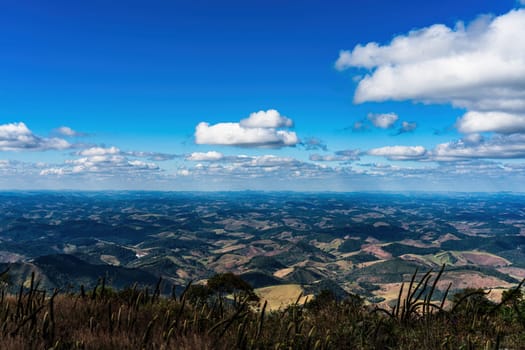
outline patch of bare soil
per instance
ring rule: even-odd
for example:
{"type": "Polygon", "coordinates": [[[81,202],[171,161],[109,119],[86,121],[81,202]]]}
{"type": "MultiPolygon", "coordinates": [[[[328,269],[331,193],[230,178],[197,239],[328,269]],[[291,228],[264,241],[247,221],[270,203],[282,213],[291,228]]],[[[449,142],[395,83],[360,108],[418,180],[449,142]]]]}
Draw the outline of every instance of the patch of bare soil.
{"type": "Polygon", "coordinates": [[[512,277],[516,278],[521,279],[525,278],[525,270],[524,268],[510,267],[500,267],[502,268],[498,268],[497,271],[504,273],[512,277]]]}
{"type": "Polygon", "coordinates": [[[474,288],[490,289],[499,288],[510,288],[514,286],[514,284],[504,281],[496,277],[483,275],[483,274],[475,272],[469,273],[462,272],[456,273],[451,273],[449,272],[442,277],[438,283],[438,288],[442,290],[446,289],[450,283],[452,283],[451,290],[457,289],[474,288]]]}
{"type": "Polygon", "coordinates": [[[391,259],[392,255],[384,250],[383,250],[381,246],[374,244],[369,244],[371,245],[366,245],[362,247],[362,251],[373,255],[380,259],[391,259]]]}
{"type": "Polygon", "coordinates": [[[511,265],[509,261],[496,255],[491,254],[482,252],[463,252],[462,255],[470,262],[476,265],[485,266],[506,266],[511,265]]]}
{"type": "Polygon", "coordinates": [[[439,243],[440,244],[447,241],[452,240],[460,240],[458,237],[450,233],[448,233],[446,234],[441,236],[433,242],[435,243],[439,243]]]}

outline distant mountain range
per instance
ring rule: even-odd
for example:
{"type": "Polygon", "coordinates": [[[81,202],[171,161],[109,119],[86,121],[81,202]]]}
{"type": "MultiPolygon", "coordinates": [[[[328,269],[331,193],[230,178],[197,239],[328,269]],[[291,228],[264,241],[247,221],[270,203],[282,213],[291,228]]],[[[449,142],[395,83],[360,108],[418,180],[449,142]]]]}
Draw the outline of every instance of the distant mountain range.
{"type": "Polygon", "coordinates": [[[36,273],[44,288],[78,288],[81,284],[89,289],[103,276],[109,285],[120,288],[137,283],[153,287],[161,276],[166,286],[184,286],[191,280],[197,283],[218,272],[233,271],[257,288],[287,284],[299,284],[307,293],[329,288],[339,294],[353,292],[367,296],[372,301],[392,300],[392,292],[417,269],[421,272],[447,264],[447,271],[438,289],[444,289],[449,282],[454,290],[468,286],[495,289],[508,287],[525,276],[525,196],[508,194],[408,194],[357,193],[347,194],[323,193],[260,193],[256,192],[210,193],[126,192],[105,193],[30,192],[0,192],[0,269],[9,265],[12,286],[27,281],[32,271],[36,273]]]}

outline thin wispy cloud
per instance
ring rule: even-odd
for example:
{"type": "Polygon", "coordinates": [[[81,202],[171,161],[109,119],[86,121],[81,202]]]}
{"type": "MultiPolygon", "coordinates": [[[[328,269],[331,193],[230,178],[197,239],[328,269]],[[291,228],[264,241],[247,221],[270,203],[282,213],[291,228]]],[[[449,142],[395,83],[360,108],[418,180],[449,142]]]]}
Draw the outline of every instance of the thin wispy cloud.
{"type": "Polygon", "coordinates": [[[88,134],[74,130],[71,128],[67,126],[62,126],[53,130],[53,134],[56,135],[66,137],[83,137],[88,136],[88,134]]]}
{"type": "Polygon", "coordinates": [[[342,150],[336,152],[333,154],[322,155],[318,154],[312,154],[308,157],[310,161],[319,162],[342,162],[347,163],[360,160],[360,156],[364,153],[359,150],[342,150]]]}
{"type": "Polygon", "coordinates": [[[314,150],[318,150],[327,151],[328,147],[324,141],[318,138],[314,137],[307,137],[302,140],[300,144],[304,147],[305,150],[309,151],[314,150]]]}
{"type": "Polygon", "coordinates": [[[403,121],[401,125],[398,129],[394,135],[400,135],[405,133],[409,133],[415,131],[417,127],[417,123],[415,122],[411,122],[403,121]]]}

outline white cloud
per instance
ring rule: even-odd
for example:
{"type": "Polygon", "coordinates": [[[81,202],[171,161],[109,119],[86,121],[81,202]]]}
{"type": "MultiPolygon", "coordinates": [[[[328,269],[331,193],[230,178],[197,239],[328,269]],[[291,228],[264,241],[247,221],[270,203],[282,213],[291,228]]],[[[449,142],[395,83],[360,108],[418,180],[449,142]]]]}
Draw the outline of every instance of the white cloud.
{"type": "Polygon", "coordinates": [[[420,146],[401,146],[388,146],[377,148],[372,149],[367,152],[369,155],[376,156],[382,156],[388,159],[393,160],[413,160],[420,159],[426,156],[427,151],[424,147],[420,146]]]}
{"type": "Polygon", "coordinates": [[[54,133],[62,136],[71,137],[75,137],[86,136],[86,134],[84,133],[78,132],[69,127],[65,126],[62,126],[54,130],[54,133]]]}
{"type": "MultiPolygon", "coordinates": [[[[500,124],[505,123],[510,113],[519,118],[525,114],[525,13],[525,9],[518,9],[497,17],[482,16],[466,27],[461,21],[453,28],[438,24],[395,37],[388,45],[382,45],[372,42],[365,45],[357,45],[352,51],[341,51],[335,67],[342,70],[353,67],[370,69],[370,73],[359,81],[354,98],[357,103],[372,101],[401,100],[413,100],[428,103],[448,103],[475,112],[492,112],[489,118],[494,119],[493,128],[486,131],[507,132],[505,128],[501,129],[500,124]]],[[[465,118],[473,118],[467,114],[465,118]]]]}
{"type": "Polygon", "coordinates": [[[55,176],[76,175],[89,174],[108,177],[137,176],[141,177],[145,172],[156,173],[160,171],[159,166],[152,162],[147,162],[133,158],[144,157],[151,153],[137,152],[123,152],[118,148],[113,146],[111,147],[92,147],[78,152],[75,154],[81,157],[67,160],[61,165],[56,165],[42,169],[39,173],[42,176],[55,176]]]}
{"type": "Polygon", "coordinates": [[[248,179],[268,179],[273,182],[279,182],[299,177],[304,179],[321,178],[332,175],[337,172],[333,168],[301,161],[291,157],[284,157],[268,154],[267,155],[253,156],[243,155],[225,156],[217,162],[213,162],[203,161],[190,168],[180,168],[176,175],[185,176],[191,175],[196,179],[212,179],[212,181],[245,181],[248,179]]]}
{"type": "Polygon", "coordinates": [[[525,135],[521,134],[505,135],[496,136],[490,139],[486,140],[478,134],[472,134],[460,140],[437,145],[431,153],[431,160],[451,161],[461,159],[502,159],[525,158],[525,135]]]}
{"type": "Polygon", "coordinates": [[[121,152],[119,148],[113,146],[108,148],[100,147],[92,147],[78,152],[79,155],[92,157],[90,156],[114,155],[122,153],[121,152]]]}
{"type": "Polygon", "coordinates": [[[215,151],[210,151],[205,153],[203,152],[194,152],[190,154],[190,155],[186,157],[186,160],[193,161],[216,161],[220,160],[224,158],[224,156],[222,153],[215,151]]]}
{"type": "Polygon", "coordinates": [[[237,123],[220,123],[210,126],[208,123],[202,122],[197,125],[195,135],[195,142],[199,144],[224,145],[247,147],[272,147],[295,146],[299,141],[295,132],[283,130],[279,130],[268,128],[243,128],[237,123]]]}
{"type": "Polygon", "coordinates": [[[473,133],[471,134],[465,135],[462,139],[463,142],[467,144],[479,144],[479,143],[484,141],[484,138],[481,134],[477,133],[473,133]]]}
{"type": "Polygon", "coordinates": [[[118,148],[114,146],[108,147],[94,146],[96,147],[90,147],[80,151],[76,152],[77,155],[89,157],[98,156],[113,155],[117,155],[125,157],[140,158],[145,158],[152,161],[165,161],[170,160],[184,156],[176,154],[171,154],[156,152],[132,151],[123,151],[118,148]]]}
{"type": "Polygon", "coordinates": [[[484,159],[512,159],[525,158],[525,134],[497,135],[487,139],[483,135],[476,133],[466,135],[461,139],[436,145],[432,150],[427,150],[421,146],[390,146],[372,149],[367,152],[368,155],[385,157],[391,160],[410,160],[427,162],[430,161],[447,162],[464,161],[484,159]]]}
{"type": "Polygon", "coordinates": [[[249,117],[240,121],[240,126],[246,128],[288,128],[293,126],[293,121],[285,116],[281,116],[279,112],[274,109],[270,109],[270,110],[251,113],[249,117]]]}
{"type": "Polygon", "coordinates": [[[368,119],[375,127],[385,129],[392,127],[394,123],[398,120],[398,116],[394,113],[375,114],[371,113],[367,116],[368,119]]]}
{"type": "Polygon", "coordinates": [[[42,176],[54,175],[59,176],[64,175],[65,172],[63,168],[49,168],[41,170],[39,174],[42,176]]]}
{"type": "Polygon", "coordinates": [[[0,151],[18,151],[31,150],[35,151],[58,150],[62,150],[70,148],[71,146],[67,141],[59,138],[45,138],[34,135],[32,131],[22,122],[17,123],[1,124],[0,126],[0,151]]]}
{"type": "Polygon", "coordinates": [[[127,164],[136,169],[138,168],[143,169],[159,170],[158,169],[160,168],[154,163],[141,161],[139,160],[129,160],[127,164]]]}
{"type": "Polygon", "coordinates": [[[191,174],[191,172],[187,169],[181,169],[177,171],[177,175],[187,177],[185,176],[190,176],[191,174]]]}
{"type": "MultiPolygon", "coordinates": [[[[262,155],[264,156],[248,157],[244,158],[250,161],[245,162],[245,166],[256,167],[268,167],[288,165],[295,164],[299,161],[291,157],[280,157],[272,155],[262,155]]],[[[242,158],[238,158],[238,160],[242,160],[242,158]]]]}
{"type": "Polygon", "coordinates": [[[359,160],[362,153],[360,150],[344,150],[335,152],[333,155],[326,155],[312,154],[309,156],[309,160],[317,162],[348,162],[355,161],[359,160]]]}
{"type": "Polygon", "coordinates": [[[460,132],[464,133],[495,132],[507,134],[514,133],[525,133],[525,114],[521,115],[514,114],[503,112],[479,112],[471,111],[467,113],[457,121],[456,126],[460,132]]]}
{"type": "Polygon", "coordinates": [[[165,161],[183,157],[182,155],[174,154],[170,154],[158,152],[154,152],[134,151],[128,151],[124,152],[119,152],[122,154],[128,156],[142,158],[147,158],[148,160],[155,161],[165,161]]]}
{"type": "Polygon", "coordinates": [[[247,147],[275,147],[292,146],[296,145],[299,141],[295,133],[288,131],[269,128],[244,128],[238,123],[220,123],[213,125],[203,122],[197,125],[195,133],[195,142],[198,144],[225,145],[247,147]]]}
{"type": "Polygon", "coordinates": [[[345,160],[341,157],[336,156],[331,154],[329,155],[312,154],[309,156],[309,160],[311,161],[318,162],[330,162],[343,161],[345,160]]]}
{"type": "Polygon", "coordinates": [[[278,128],[283,127],[288,127],[292,125],[292,121],[285,117],[280,116],[278,112],[274,110],[270,110],[265,112],[263,111],[251,114],[249,118],[243,120],[239,123],[220,123],[212,125],[203,121],[197,125],[195,132],[195,142],[198,144],[223,145],[245,147],[261,147],[278,148],[288,146],[294,146],[298,144],[299,140],[295,132],[278,128]]]}

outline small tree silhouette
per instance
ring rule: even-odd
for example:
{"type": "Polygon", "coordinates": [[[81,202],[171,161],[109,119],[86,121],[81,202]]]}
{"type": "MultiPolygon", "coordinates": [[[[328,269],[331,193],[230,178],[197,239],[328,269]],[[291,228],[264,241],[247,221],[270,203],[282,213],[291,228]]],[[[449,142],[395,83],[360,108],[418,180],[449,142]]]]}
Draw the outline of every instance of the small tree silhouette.
{"type": "Polygon", "coordinates": [[[241,278],[241,277],[230,272],[225,273],[221,273],[213,275],[207,282],[207,287],[212,291],[219,294],[221,298],[228,294],[232,294],[235,304],[239,304],[242,300],[246,299],[248,301],[256,302],[260,299],[255,293],[252,286],[241,278]]]}

